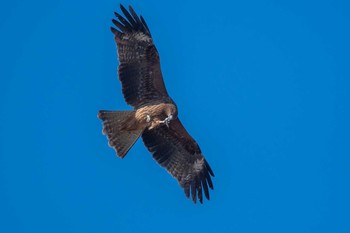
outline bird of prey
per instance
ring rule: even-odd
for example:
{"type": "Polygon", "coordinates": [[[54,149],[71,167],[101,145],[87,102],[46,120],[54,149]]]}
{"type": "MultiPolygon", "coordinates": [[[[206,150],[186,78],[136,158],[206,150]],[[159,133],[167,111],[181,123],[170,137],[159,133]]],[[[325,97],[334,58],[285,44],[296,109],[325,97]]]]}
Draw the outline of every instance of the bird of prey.
{"type": "Polygon", "coordinates": [[[159,54],[155,46],[149,29],[143,17],[137,15],[130,5],[128,10],[120,4],[121,10],[125,16],[115,12],[116,19],[111,20],[117,28],[111,27],[117,47],[119,60],[118,75],[122,85],[122,92],[127,103],[135,109],[127,111],[110,111],[102,110],[98,112],[98,116],[103,122],[103,132],[109,140],[109,146],[115,149],[116,153],[120,158],[124,158],[136,141],[141,136],[145,145],[155,160],[175,178],[183,189],[187,198],[191,196],[194,203],[198,200],[203,204],[203,193],[209,201],[209,188],[214,189],[211,178],[214,174],[196,142],[185,129],[178,117],[178,110],[176,105],[169,95],[165,87],[161,71],[159,54]]]}

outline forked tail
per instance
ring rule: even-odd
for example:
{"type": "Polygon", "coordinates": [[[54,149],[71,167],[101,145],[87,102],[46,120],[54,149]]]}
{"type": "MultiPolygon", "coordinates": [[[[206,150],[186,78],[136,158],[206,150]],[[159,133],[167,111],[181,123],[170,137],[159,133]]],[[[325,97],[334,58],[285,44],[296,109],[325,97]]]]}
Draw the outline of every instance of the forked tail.
{"type": "Polygon", "coordinates": [[[106,111],[102,110],[98,112],[98,116],[103,122],[103,132],[107,137],[109,141],[109,146],[114,148],[116,152],[119,157],[124,158],[128,152],[135,143],[142,133],[144,128],[137,127],[137,123],[135,119],[135,111],[106,111]]]}

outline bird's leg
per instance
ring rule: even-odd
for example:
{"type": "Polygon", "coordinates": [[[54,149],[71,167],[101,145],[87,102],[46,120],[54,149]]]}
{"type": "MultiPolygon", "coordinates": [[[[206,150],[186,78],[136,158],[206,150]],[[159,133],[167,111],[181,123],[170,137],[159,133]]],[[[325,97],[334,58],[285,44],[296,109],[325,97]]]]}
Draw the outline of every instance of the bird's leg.
{"type": "Polygon", "coordinates": [[[168,128],[169,126],[170,122],[173,118],[173,115],[170,115],[162,121],[159,121],[159,123],[164,123],[168,128]]]}

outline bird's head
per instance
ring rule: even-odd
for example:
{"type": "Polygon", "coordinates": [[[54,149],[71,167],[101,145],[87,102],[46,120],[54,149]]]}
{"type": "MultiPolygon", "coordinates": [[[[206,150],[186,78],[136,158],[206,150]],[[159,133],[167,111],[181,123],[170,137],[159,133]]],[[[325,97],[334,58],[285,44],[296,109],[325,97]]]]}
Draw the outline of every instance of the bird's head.
{"type": "Polygon", "coordinates": [[[178,114],[177,108],[176,105],[172,104],[168,104],[166,108],[165,109],[165,114],[168,115],[166,116],[171,118],[171,120],[172,120],[177,118],[178,114]]]}

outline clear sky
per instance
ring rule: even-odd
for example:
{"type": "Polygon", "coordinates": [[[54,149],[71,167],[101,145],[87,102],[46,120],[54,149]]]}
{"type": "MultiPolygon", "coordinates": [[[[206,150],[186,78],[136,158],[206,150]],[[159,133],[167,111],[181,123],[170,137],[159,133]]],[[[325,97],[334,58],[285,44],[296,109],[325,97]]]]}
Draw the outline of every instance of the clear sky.
{"type": "Polygon", "coordinates": [[[270,233],[291,232],[350,232],[350,172],[349,101],[350,7],[348,1],[180,1],[103,1],[39,0],[23,1],[1,1],[0,13],[0,232],[116,232],[120,233],[155,232],[266,232],[270,233]],[[189,132],[197,141],[215,173],[214,186],[210,201],[195,205],[187,199],[175,179],[157,165],[140,140],[122,161],[107,144],[97,112],[101,109],[119,110],[132,108],[125,104],[116,72],[118,62],[112,34],[109,29],[114,10],[120,12],[119,3],[133,6],[137,13],[143,15],[149,26],[160,55],[163,74],[168,91],[179,107],[179,116],[189,132]]]}

